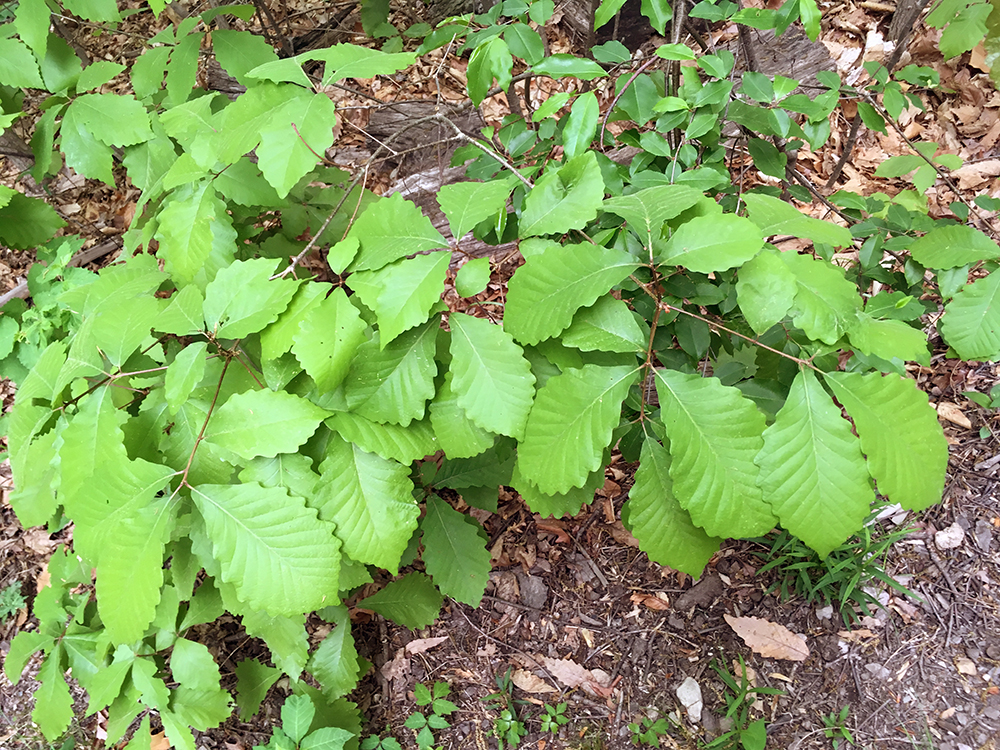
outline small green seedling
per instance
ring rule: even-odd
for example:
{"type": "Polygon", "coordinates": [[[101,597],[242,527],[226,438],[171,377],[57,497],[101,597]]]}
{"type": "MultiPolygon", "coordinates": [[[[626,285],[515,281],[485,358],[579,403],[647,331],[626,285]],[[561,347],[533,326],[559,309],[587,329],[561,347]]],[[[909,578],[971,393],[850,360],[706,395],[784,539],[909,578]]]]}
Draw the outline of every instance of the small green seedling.
{"type": "Polygon", "coordinates": [[[508,668],[505,674],[496,676],[496,682],[498,690],[482,699],[490,709],[498,711],[498,715],[494,721],[493,732],[498,742],[498,750],[517,747],[521,740],[527,733],[527,728],[517,714],[516,704],[520,702],[513,699],[513,693],[512,670],[508,668]]]}
{"type": "MultiPolygon", "coordinates": [[[[393,737],[389,736],[382,738],[376,735],[371,735],[360,742],[360,750],[402,750],[401,744],[393,737]]],[[[389,726],[385,729],[389,732],[389,726]]]]}
{"type": "MultiPolygon", "coordinates": [[[[967,391],[961,394],[982,408],[988,410],[994,410],[1000,408],[1000,383],[992,387],[988,395],[975,391],[967,391]]],[[[987,424],[980,428],[979,434],[981,439],[987,439],[993,432],[987,424]]]]}
{"type": "Polygon", "coordinates": [[[839,750],[842,741],[853,746],[855,742],[852,734],[846,725],[850,707],[846,705],[838,712],[831,712],[830,714],[821,716],[822,721],[825,727],[823,731],[826,738],[832,741],[833,750],[839,750]]]}
{"type": "Polygon", "coordinates": [[[315,706],[310,698],[304,695],[292,695],[287,698],[281,710],[282,726],[275,728],[268,744],[255,746],[254,750],[341,750],[346,742],[354,738],[354,734],[347,730],[335,727],[321,727],[309,732],[315,717],[315,706]]]}
{"type": "Polygon", "coordinates": [[[728,671],[728,669],[715,660],[710,664],[725,685],[726,691],[724,698],[727,705],[725,716],[732,722],[733,729],[716,738],[703,747],[707,750],[764,750],[767,741],[766,730],[766,721],[762,718],[750,721],[750,710],[759,695],[780,695],[784,693],[778,689],[756,687],[751,685],[743,658],[739,656],[740,671],[738,678],[728,671]]]}
{"type": "Polygon", "coordinates": [[[544,711],[540,718],[541,726],[541,730],[548,733],[557,734],[560,728],[568,723],[569,719],[565,714],[567,705],[564,701],[556,705],[546,704],[544,707],[544,711]]]}
{"type": "Polygon", "coordinates": [[[652,747],[660,747],[660,738],[668,732],[669,726],[666,720],[662,717],[655,720],[649,717],[643,716],[639,722],[630,723],[628,727],[631,737],[631,743],[636,746],[641,745],[652,747]]]}
{"type": "Polygon", "coordinates": [[[434,730],[445,729],[451,725],[445,717],[457,711],[458,707],[445,697],[450,694],[450,687],[447,682],[434,682],[432,689],[418,682],[414,691],[417,705],[431,708],[431,713],[425,715],[416,711],[405,720],[404,725],[415,732],[415,740],[420,750],[426,750],[434,745],[434,730]]]}
{"type": "Polygon", "coordinates": [[[21,592],[21,586],[19,582],[15,581],[0,590],[0,621],[6,620],[14,615],[20,610],[25,607],[27,603],[21,592]]]}

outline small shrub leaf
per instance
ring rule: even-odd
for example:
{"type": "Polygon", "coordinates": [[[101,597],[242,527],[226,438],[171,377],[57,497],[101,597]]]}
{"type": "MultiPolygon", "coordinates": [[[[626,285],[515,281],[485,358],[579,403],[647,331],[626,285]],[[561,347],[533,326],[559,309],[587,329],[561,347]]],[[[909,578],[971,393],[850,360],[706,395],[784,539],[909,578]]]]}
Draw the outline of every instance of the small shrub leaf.
{"type": "Polygon", "coordinates": [[[760,484],[765,497],[784,528],[797,536],[824,558],[861,527],[875,498],[858,438],[852,434],[851,427],[810,370],[802,368],[793,383],[785,404],[778,413],[775,422],[764,431],[764,447],[755,460],[761,468],[760,484]]]}
{"type": "Polygon", "coordinates": [[[550,380],[538,391],[519,450],[518,464],[524,477],[546,494],[564,494],[574,487],[582,487],[591,473],[599,469],[602,456],[610,441],[612,431],[619,421],[621,405],[639,373],[637,368],[587,365],[579,369],[568,370],[550,380]]]}
{"type": "Polygon", "coordinates": [[[479,605],[489,579],[491,564],[490,553],[486,548],[478,522],[463,513],[459,513],[441,499],[431,496],[426,502],[426,513],[420,523],[424,547],[423,558],[426,570],[442,594],[458,601],[475,607],[479,605]]]}
{"type": "Polygon", "coordinates": [[[673,493],[670,475],[671,458],[666,449],[651,436],[647,436],[642,446],[639,466],[623,514],[628,526],[644,551],[656,562],[684,572],[694,577],[699,577],[710,559],[719,548],[721,540],[711,536],[693,523],[689,513],[683,509],[673,493]]]}
{"type": "Polygon", "coordinates": [[[834,396],[844,407],[855,424],[871,475],[875,478],[879,492],[908,509],[920,510],[940,501],[948,459],[948,446],[926,394],[919,390],[914,381],[892,374],[887,375],[832,372],[824,376],[834,396]]]}
{"type": "Polygon", "coordinates": [[[759,470],[753,460],[763,446],[764,417],[750,401],[736,388],[724,386],[716,379],[669,370],[657,369],[655,375],[665,431],[670,441],[670,474],[673,480],[673,491],[682,507],[690,513],[692,521],[712,536],[748,537],[764,533],[774,526],[775,520],[757,485],[759,470]]]}

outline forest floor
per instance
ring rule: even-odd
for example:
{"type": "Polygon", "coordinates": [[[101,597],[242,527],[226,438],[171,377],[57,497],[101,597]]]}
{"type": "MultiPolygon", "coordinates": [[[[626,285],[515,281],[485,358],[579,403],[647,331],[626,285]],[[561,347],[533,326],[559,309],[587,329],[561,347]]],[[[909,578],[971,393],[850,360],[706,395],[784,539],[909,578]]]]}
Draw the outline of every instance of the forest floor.
{"type": "MultiPolygon", "coordinates": [[[[527,730],[521,748],[631,748],[630,722],[665,720],[660,747],[696,748],[726,732],[726,709],[736,708],[716,668],[782,692],[746,701],[746,719],[766,721],[768,747],[798,749],[860,747],[956,750],[1000,748],[1000,465],[1000,419],[962,396],[971,389],[986,393],[1000,380],[1000,366],[954,362],[940,352],[914,373],[941,416],[952,449],[944,503],[920,514],[891,513],[869,528],[874,540],[912,528],[883,558],[884,571],[912,593],[911,597],[879,583],[869,591],[883,605],[855,622],[845,622],[837,606],[780,595],[780,571],[761,571],[769,546],[760,540],[727,542],[699,581],[649,562],[617,519],[635,468],[615,461],[592,506],[570,520],[539,519],[512,492],[502,489],[497,514],[481,514],[495,562],[487,594],[478,610],[448,601],[438,622],[415,633],[358,610],[352,612],[359,651],[374,665],[351,698],[361,706],[366,734],[391,734],[413,747],[413,733],[402,724],[416,710],[415,685],[447,681],[458,710],[435,738],[440,748],[493,748],[496,712],[486,700],[509,676],[514,709],[527,730]],[[752,652],[734,633],[723,615],[758,617],[804,635],[811,655],[802,663],[764,658],[752,652]],[[705,707],[697,719],[682,707],[676,690],[688,677],[699,686],[705,707]],[[543,707],[564,703],[569,722],[554,735],[540,731],[543,707]],[[824,732],[824,717],[839,717],[846,732],[824,732]]],[[[931,214],[950,215],[949,204],[983,193],[1000,196],[1000,95],[986,77],[978,50],[946,63],[937,52],[936,31],[919,27],[907,50],[910,61],[936,69],[942,85],[926,97],[926,111],[906,110],[899,131],[863,131],[837,187],[865,194],[898,192],[909,184],[873,177],[874,168],[887,157],[909,152],[908,140],[934,141],[966,162],[927,192],[931,214]]],[[[464,61],[451,56],[389,79],[370,82],[362,93],[334,92],[344,118],[331,157],[343,164],[362,163],[370,153],[371,99],[464,101],[464,61]]],[[[855,78],[864,59],[882,59],[888,15],[879,3],[847,1],[824,10],[819,64],[855,78]]],[[[136,191],[90,183],[62,173],[47,187],[59,212],[98,244],[123,232],[135,208],[136,191]]],[[[55,546],[71,538],[71,529],[51,536],[42,529],[21,529],[8,503],[9,468],[4,464],[0,524],[0,588],[18,581],[29,600],[55,546]]],[[[0,675],[0,748],[50,748],[29,723],[34,679],[11,685],[0,675]]],[[[230,721],[198,738],[204,750],[242,750],[266,743],[287,691],[280,681],[253,722],[230,721]]],[[[235,685],[233,668],[241,659],[268,656],[261,642],[246,637],[237,620],[226,615],[199,633],[220,662],[226,688],[235,685]]],[[[819,186],[827,180],[847,136],[849,122],[839,118],[828,146],[818,152],[800,151],[798,168],[819,186]]],[[[101,747],[102,714],[84,718],[85,698],[77,691],[78,718],[70,732],[79,747],[101,747]]],[[[137,46],[134,36],[80,34],[79,41],[96,60],[137,46]]],[[[424,163],[389,165],[373,172],[367,186],[379,193],[429,167],[424,163]]],[[[303,35],[319,31],[338,4],[309,9],[277,19],[303,35]]],[[[34,258],[4,250],[0,252],[0,293],[16,286],[34,258]]],[[[816,71],[795,69],[806,56],[773,44],[775,72],[801,78],[816,71]]],[[[32,619],[24,609],[0,625],[0,654],[32,619]]],[[[490,295],[499,296],[517,261],[496,257],[490,295]]],[[[503,95],[484,102],[481,115],[492,125],[508,110],[503,95]]],[[[133,16],[126,31],[148,39],[155,31],[147,17],[133,16]]],[[[13,184],[23,166],[8,157],[2,165],[3,184],[13,184]]],[[[571,49],[573,35],[556,26],[551,51],[571,49]]],[[[714,29],[711,43],[733,43],[733,29],[714,29]]],[[[314,643],[326,634],[319,620],[308,623],[314,643]]],[[[2,388],[5,412],[13,401],[9,381],[2,388]]],[[[985,227],[996,238],[997,216],[985,227]]],[[[613,93],[601,91],[603,105],[610,105],[613,93]]],[[[539,100],[551,92],[535,87],[539,100]]]]}

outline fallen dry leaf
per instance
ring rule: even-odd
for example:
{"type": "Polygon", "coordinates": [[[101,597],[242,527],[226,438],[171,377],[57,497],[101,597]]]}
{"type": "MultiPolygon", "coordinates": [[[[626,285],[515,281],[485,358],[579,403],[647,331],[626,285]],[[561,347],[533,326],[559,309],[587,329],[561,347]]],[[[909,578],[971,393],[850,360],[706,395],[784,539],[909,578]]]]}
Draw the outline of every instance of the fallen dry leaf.
{"type": "Polygon", "coordinates": [[[536,516],[536,526],[537,530],[547,532],[553,534],[556,538],[557,543],[570,543],[572,540],[566,531],[562,521],[554,519],[542,519],[536,516]]]}
{"type": "Polygon", "coordinates": [[[432,638],[416,639],[406,644],[405,648],[406,652],[412,655],[422,653],[448,640],[446,636],[432,638]]]}
{"type": "Polygon", "coordinates": [[[967,658],[959,657],[955,659],[955,665],[958,672],[962,674],[973,676],[977,674],[977,669],[975,663],[967,658]]]}
{"type": "Polygon", "coordinates": [[[868,629],[860,629],[852,631],[839,631],[837,636],[846,641],[860,643],[866,639],[876,637],[876,634],[872,631],[868,629]]]}
{"type": "Polygon", "coordinates": [[[170,740],[166,737],[164,732],[159,732],[159,733],[151,735],[150,742],[150,750],[169,750],[172,746],[170,740]]]}
{"type": "Polygon", "coordinates": [[[723,617],[737,635],[756,653],[766,657],[799,661],[805,660],[809,654],[809,650],[803,637],[795,634],[782,625],[754,617],[733,617],[727,614],[723,617]]]}
{"type": "Polygon", "coordinates": [[[563,684],[570,688],[580,687],[590,694],[604,698],[610,697],[612,690],[612,682],[610,676],[602,670],[589,670],[569,659],[559,659],[543,656],[537,656],[536,659],[543,664],[553,677],[563,684]]]}
{"type": "Polygon", "coordinates": [[[666,595],[661,592],[653,595],[639,593],[631,595],[630,600],[634,603],[641,604],[648,609],[656,611],[663,611],[669,609],[670,605],[666,595]]]}
{"type": "Polygon", "coordinates": [[[621,544],[635,548],[639,548],[639,543],[629,531],[624,526],[620,520],[616,520],[615,523],[609,526],[610,532],[615,541],[621,544]]]}
{"type": "Polygon", "coordinates": [[[971,429],[972,425],[969,419],[958,406],[952,403],[942,401],[937,403],[937,410],[940,417],[966,429],[971,429]]]}
{"type": "Polygon", "coordinates": [[[552,686],[528,670],[518,669],[511,673],[511,680],[515,686],[529,693],[545,693],[558,692],[556,688],[552,686]]]}
{"type": "Polygon", "coordinates": [[[391,682],[406,675],[409,671],[409,661],[404,649],[399,649],[396,653],[393,659],[387,662],[381,667],[380,672],[387,682],[391,682]]]}

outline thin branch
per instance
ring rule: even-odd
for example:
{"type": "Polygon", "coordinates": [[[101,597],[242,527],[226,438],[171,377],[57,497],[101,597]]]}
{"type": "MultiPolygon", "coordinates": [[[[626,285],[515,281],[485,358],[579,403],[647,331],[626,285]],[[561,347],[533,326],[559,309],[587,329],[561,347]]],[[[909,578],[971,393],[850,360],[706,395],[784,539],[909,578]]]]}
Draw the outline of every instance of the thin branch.
{"type": "Polygon", "coordinates": [[[936,163],[915,147],[912,141],[908,138],[895,120],[889,114],[882,105],[878,102],[867,92],[862,90],[861,94],[870,105],[874,107],[883,118],[888,122],[914,153],[915,153],[934,169],[937,175],[952,191],[956,196],[980,221],[995,237],[997,232],[980,212],[978,208],[965,197],[947,174],[942,169],[941,165],[936,163]]]}

